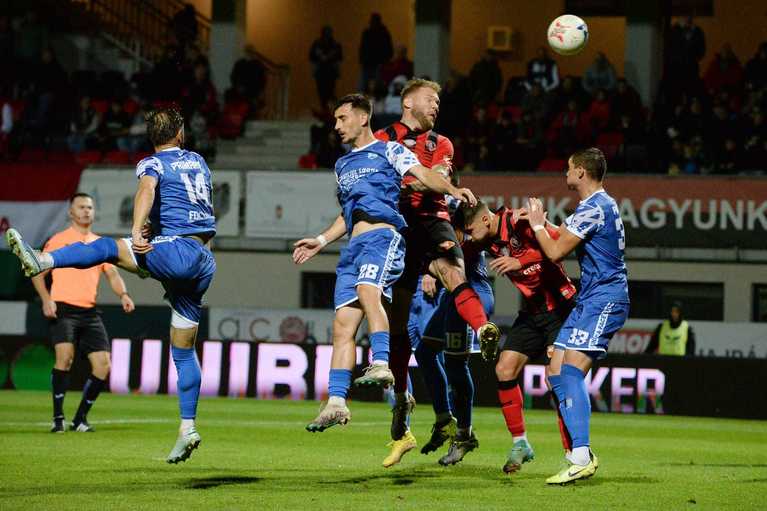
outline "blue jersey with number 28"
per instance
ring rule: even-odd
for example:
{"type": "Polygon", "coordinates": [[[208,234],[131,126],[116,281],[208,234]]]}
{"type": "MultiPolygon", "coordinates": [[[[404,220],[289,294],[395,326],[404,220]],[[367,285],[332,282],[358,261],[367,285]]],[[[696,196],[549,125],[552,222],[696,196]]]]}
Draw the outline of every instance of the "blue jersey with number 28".
{"type": "Polygon", "coordinates": [[[567,230],[583,240],[577,247],[577,255],[581,269],[581,285],[577,299],[580,304],[588,301],[611,302],[629,302],[627,282],[627,271],[624,259],[625,241],[625,232],[617,203],[603,190],[599,190],[579,203],[574,213],[565,220],[567,230]]]}
{"type": "Polygon", "coordinates": [[[149,217],[155,234],[166,236],[179,236],[193,234],[203,234],[214,235],[216,231],[212,202],[211,172],[203,158],[197,153],[176,148],[168,148],[142,160],[136,166],[136,174],[139,179],[144,176],[151,176],[157,179],[154,202],[149,217]]]}

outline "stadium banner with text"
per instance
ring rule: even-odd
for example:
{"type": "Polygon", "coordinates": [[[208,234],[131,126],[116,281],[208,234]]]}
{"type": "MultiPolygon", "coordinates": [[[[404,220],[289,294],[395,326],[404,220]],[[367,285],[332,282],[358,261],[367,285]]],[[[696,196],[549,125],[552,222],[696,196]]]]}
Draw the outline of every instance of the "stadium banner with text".
{"type": "Polygon", "coordinates": [[[245,223],[246,237],[258,238],[296,239],[321,232],[333,222],[340,212],[336,197],[336,184],[334,173],[329,171],[298,172],[275,172],[259,171],[248,172],[246,190],[247,194],[245,223]]]}
{"type": "MultiPolygon", "coordinates": [[[[656,356],[614,355],[598,363],[585,378],[594,411],[766,419],[767,415],[767,393],[750,391],[767,387],[767,360],[759,359],[660,357],[656,356]]],[[[332,346],[318,345],[209,340],[198,343],[197,350],[202,370],[201,394],[205,396],[305,399],[326,400],[332,346]]],[[[176,394],[177,378],[168,340],[113,338],[112,343],[112,365],[108,389],[113,393],[176,394]]],[[[1,336],[0,341],[0,388],[45,390],[49,385],[50,368],[54,359],[52,350],[48,345],[30,338],[1,336]]],[[[526,407],[546,409],[552,407],[545,382],[545,365],[527,364],[521,377],[526,407]]],[[[473,355],[470,364],[476,388],[476,404],[480,406],[497,406],[497,383],[493,365],[483,362],[478,355],[473,355]]],[[[422,404],[430,401],[419,369],[413,366],[411,373],[415,397],[422,404]]],[[[354,389],[354,399],[383,400],[382,391],[354,389]]],[[[370,359],[369,350],[357,347],[355,373],[359,374],[370,359]]],[[[73,382],[81,384],[85,381],[89,369],[82,360],[73,369],[73,382]]]]}
{"type": "MultiPolygon", "coordinates": [[[[740,177],[685,177],[612,175],[608,173],[606,187],[618,204],[627,233],[627,245],[699,248],[725,248],[734,247],[763,249],[767,228],[767,179],[740,177]]],[[[542,197],[550,220],[558,224],[574,210],[578,202],[577,194],[567,189],[563,168],[563,175],[463,175],[461,184],[469,188],[492,208],[502,206],[521,207],[528,196],[542,197]]]]}
{"type": "Polygon", "coordinates": [[[0,242],[0,249],[8,250],[4,235],[8,228],[15,228],[23,234],[27,242],[34,247],[42,247],[46,240],[56,232],[64,228],[67,222],[68,201],[76,191],[81,172],[81,167],[69,164],[44,165],[19,163],[3,167],[3,178],[8,185],[0,188],[0,234],[4,240],[0,242]]]}
{"type": "MultiPolygon", "coordinates": [[[[94,231],[100,234],[118,236],[129,236],[132,224],[133,199],[136,192],[137,181],[132,168],[113,169],[102,168],[84,170],[79,186],[79,191],[92,195],[96,204],[96,220],[93,227],[94,231]]],[[[238,226],[240,213],[241,173],[237,171],[213,171],[213,203],[217,226],[217,234],[223,236],[236,236],[240,233],[238,226]]]]}

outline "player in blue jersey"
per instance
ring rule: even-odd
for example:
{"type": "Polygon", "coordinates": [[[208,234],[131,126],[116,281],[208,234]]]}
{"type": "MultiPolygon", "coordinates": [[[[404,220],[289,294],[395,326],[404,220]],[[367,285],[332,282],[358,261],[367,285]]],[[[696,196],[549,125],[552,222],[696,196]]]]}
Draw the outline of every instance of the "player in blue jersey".
{"type": "MultiPolygon", "coordinates": [[[[450,440],[449,452],[438,460],[441,465],[452,465],[461,461],[467,453],[477,448],[479,443],[472,429],[472,416],[474,385],[468,363],[470,354],[480,350],[473,330],[459,315],[449,293],[429,274],[422,276],[411,306],[411,315],[408,327],[410,340],[423,377],[430,394],[436,418],[429,442],[420,450],[424,455],[434,451],[450,440]]],[[[494,312],[494,296],[483,252],[464,251],[467,280],[479,297],[488,317],[494,312]]],[[[463,237],[462,231],[456,229],[459,240],[463,237]]]]}
{"type": "Polygon", "coordinates": [[[341,252],[336,274],[333,349],[329,382],[329,400],[320,413],[306,428],[312,432],[320,432],[334,425],[347,423],[351,417],[346,402],[355,363],[355,335],[363,317],[367,317],[373,362],[354,383],[358,385],[390,385],[395,381],[388,366],[389,352],[389,322],[383,298],[390,302],[392,287],[403,271],[405,246],[400,232],[407,225],[397,209],[402,178],[408,172],[430,189],[472,203],[477,201],[469,190],[455,187],[436,172],[420,165],[415,155],[399,143],[379,141],[374,137],[370,127],[372,104],[363,94],[350,94],[340,99],[334,111],[335,127],[343,143],[353,148],[336,162],[335,173],[338,184],[337,196],[342,212],[330,227],[315,238],[306,238],[296,242],[292,260],[297,264],[303,264],[330,243],[348,234],[349,243],[341,252]]]}
{"type": "Polygon", "coordinates": [[[550,260],[558,262],[571,252],[576,251],[581,270],[581,284],[575,307],[566,320],[554,344],[555,352],[551,360],[549,382],[560,404],[560,411],[572,439],[572,450],[567,459],[569,466],[545,481],[550,484],[562,484],[593,476],[598,466],[598,460],[590,449],[589,427],[591,411],[590,399],[584,380],[594,361],[606,356],[609,340],[625,323],[629,310],[629,301],[626,266],[624,261],[625,233],[619,209],[614,199],[605,192],[603,184],[607,166],[603,153],[596,147],[575,152],[568,161],[567,186],[577,192],[581,200],[575,211],[560,228],[560,236],[556,241],[550,237],[545,227],[545,214],[541,200],[531,198],[528,205],[530,224],[543,251],[550,260]]]}
{"type": "Polygon", "coordinates": [[[177,370],[181,423],[176,443],[167,458],[168,463],[184,462],[199,445],[200,437],[194,426],[202,374],[194,348],[204,295],[210,284],[217,266],[208,245],[216,230],[211,198],[211,174],[203,158],[196,153],[181,149],[184,141],[184,119],[176,109],[160,109],[147,115],[147,131],[156,153],[139,162],[135,170],[139,183],[135,197],[131,238],[118,239],[102,238],[88,244],[75,243],[51,252],[40,252],[28,246],[17,231],[10,229],[6,236],[11,249],[20,258],[26,276],[33,276],[51,268],[86,268],[106,262],[113,263],[128,271],[159,280],[166,292],[165,296],[172,308],[170,334],[172,357],[177,370]]]}

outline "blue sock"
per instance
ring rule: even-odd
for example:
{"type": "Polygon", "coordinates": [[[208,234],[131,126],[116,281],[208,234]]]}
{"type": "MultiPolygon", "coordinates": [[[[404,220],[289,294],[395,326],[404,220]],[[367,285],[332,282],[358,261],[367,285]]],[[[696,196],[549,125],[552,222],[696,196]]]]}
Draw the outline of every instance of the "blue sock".
{"type": "Polygon", "coordinates": [[[439,352],[433,348],[421,342],[415,351],[415,356],[425,383],[431,398],[434,411],[436,415],[448,413],[450,409],[448,398],[448,383],[446,375],[442,365],[439,360],[439,352]]]}
{"type": "Polygon", "coordinates": [[[453,402],[453,409],[457,422],[458,428],[468,428],[472,423],[472,417],[473,399],[475,390],[473,380],[468,365],[468,360],[462,357],[445,356],[445,367],[449,383],[452,390],[453,402]]]}
{"type": "Polygon", "coordinates": [[[86,244],[81,242],[75,243],[54,251],[50,253],[53,260],[53,268],[76,268],[83,269],[92,267],[105,262],[113,262],[117,260],[118,256],[118,249],[117,242],[111,238],[102,237],[90,243],[86,244]]]}
{"type": "Polygon", "coordinates": [[[562,415],[572,439],[572,449],[590,446],[589,431],[591,408],[590,400],[585,383],[585,374],[575,366],[564,364],[561,371],[562,386],[564,390],[564,399],[561,406],[562,415]]]}
{"type": "Polygon", "coordinates": [[[182,419],[195,419],[201,384],[201,369],[194,348],[187,349],[171,346],[172,357],[176,367],[178,376],[177,389],[179,401],[180,413],[182,419]]]}
{"type": "Polygon", "coordinates": [[[369,337],[372,353],[372,361],[383,361],[388,363],[389,359],[389,343],[390,335],[388,331],[380,331],[380,332],[369,333],[369,337]]]}
{"type": "Polygon", "coordinates": [[[329,396],[334,397],[338,397],[346,399],[351,383],[352,375],[352,371],[347,369],[331,369],[329,375],[329,396]]]}
{"type": "Polygon", "coordinates": [[[551,386],[552,391],[556,397],[558,405],[564,403],[565,398],[564,393],[564,388],[562,382],[562,375],[550,375],[548,378],[549,383],[551,386]]]}

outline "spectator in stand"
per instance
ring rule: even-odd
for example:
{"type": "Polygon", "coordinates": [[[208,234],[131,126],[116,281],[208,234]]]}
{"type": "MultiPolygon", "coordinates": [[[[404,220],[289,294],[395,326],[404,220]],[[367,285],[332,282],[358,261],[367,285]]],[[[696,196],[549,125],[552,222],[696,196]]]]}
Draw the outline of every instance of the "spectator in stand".
{"type": "Polygon", "coordinates": [[[408,59],[408,51],[406,46],[400,45],[397,49],[397,53],[395,58],[389,62],[383,65],[381,72],[381,79],[386,86],[388,86],[394,78],[401,75],[409,79],[413,77],[414,67],[412,61],[408,59]]]}
{"type": "Polygon", "coordinates": [[[4,159],[8,153],[11,135],[14,126],[13,117],[13,112],[12,107],[9,101],[2,97],[0,97],[0,158],[4,159]]]}
{"type": "Polygon", "coordinates": [[[554,90],[558,87],[560,82],[558,68],[556,62],[548,56],[548,53],[545,47],[538,47],[536,58],[528,62],[527,69],[527,77],[526,86],[529,90],[535,82],[540,84],[544,91],[548,92],[554,90]]]}
{"type": "Polygon", "coordinates": [[[767,138],[753,137],[747,140],[744,148],[743,165],[743,169],[754,173],[765,174],[765,162],[767,162],[767,138]]]}
{"type": "Polygon", "coordinates": [[[522,116],[518,124],[515,152],[517,156],[513,163],[517,169],[528,171],[535,168],[545,154],[543,125],[534,119],[530,113],[523,112],[522,116]]]}
{"type": "Polygon", "coordinates": [[[363,89],[370,79],[380,79],[381,66],[390,61],[393,55],[393,49],[391,36],[387,28],[383,23],[380,13],[372,13],[370,20],[370,24],[362,33],[359,51],[359,59],[361,66],[361,74],[359,84],[359,89],[363,89]]]}
{"type": "Polygon", "coordinates": [[[652,354],[676,356],[686,356],[691,357],[695,356],[695,336],[692,329],[686,320],[684,320],[682,313],[682,306],[680,302],[674,302],[671,307],[670,311],[669,318],[660,323],[656,328],[645,351],[646,354],[652,354]]]}
{"type": "Polygon", "coordinates": [[[25,128],[34,135],[46,138],[49,134],[56,121],[53,111],[56,101],[61,99],[62,93],[67,81],[67,75],[57,60],[51,48],[47,47],[42,50],[38,61],[30,64],[28,77],[27,88],[24,98],[27,104],[25,110],[25,128]]]}
{"type": "Polygon", "coordinates": [[[249,45],[245,49],[245,56],[237,61],[234,66],[230,76],[230,80],[232,88],[227,95],[227,101],[241,99],[247,101],[250,105],[250,115],[253,116],[260,110],[264,102],[263,96],[266,88],[267,70],[265,66],[258,57],[258,54],[253,46],[249,45]]]}
{"type": "Polygon", "coordinates": [[[703,135],[706,131],[706,127],[709,121],[708,117],[704,111],[702,100],[697,97],[691,98],[689,109],[682,114],[679,127],[683,135],[687,138],[698,135],[703,135]]]}
{"type": "Polygon", "coordinates": [[[484,105],[494,101],[499,93],[503,84],[502,73],[495,55],[492,51],[487,50],[479,61],[472,66],[469,76],[472,92],[473,101],[477,104],[484,105]]]}
{"type": "Polygon", "coordinates": [[[209,67],[206,62],[200,61],[194,67],[194,75],[192,81],[186,85],[182,91],[182,101],[184,116],[189,120],[194,112],[199,112],[206,120],[209,124],[215,122],[219,111],[217,96],[217,92],[210,78],[210,72],[209,67]]]}
{"type": "MultiPolygon", "coordinates": [[[[372,79],[368,81],[364,90],[365,95],[369,97],[373,102],[373,110],[374,114],[380,114],[384,113],[388,91],[381,80],[372,79]]],[[[375,115],[373,117],[373,122],[377,122],[375,115]]]]}
{"type": "Polygon", "coordinates": [[[720,174],[727,174],[731,175],[736,174],[741,170],[743,161],[738,143],[734,138],[726,138],[723,145],[723,149],[717,158],[716,165],[716,172],[720,174]]]}
{"type": "Polygon", "coordinates": [[[453,72],[447,80],[440,95],[440,110],[438,120],[438,128],[439,132],[450,138],[460,137],[464,133],[466,126],[466,119],[470,118],[472,114],[472,106],[469,82],[465,77],[453,72]]]}
{"type": "MultiPolygon", "coordinates": [[[[9,16],[0,13],[0,61],[5,65],[14,65],[15,61],[14,43],[15,35],[9,16]]],[[[12,73],[3,73],[0,77],[0,87],[10,85],[13,79],[12,73]]]]}
{"type": "Polygon", "coordinates": [[[174,15],[171,21],[171,27],[174,35],[179,46],[182,50],[196,41],[198,33],[198,29],[197,14],[194,5],[188,3],[174,15]]]}
{"type": "Polygon", "coordinates": [[[28,10],[16,28],[15,52],[18,59],[24,64],[28,64],[32,63],[40,56],[43,49],[47,47],[49,43],[49,30],[46,24],[42,23],[35,8],[28,10]]]}
{"type": "Polygon", "coordinates": [[[334,168],[336,162],[345,152],[341,144],[338,136],[335,130],[328,130],[323,140],[322,139],[317,150],[316,158],[317,166],[320,168],[326,168],[330,169],[334,168]]]}
{"type": "Polygon", "coordinates": [[[491,152],[492,160],[498,165],[499,169],[506,169],[512,166],[514,162],[514,155],[515,141],[517,137],[517,128],[514,123],[510,112],[504,111],[499,118],[491,136],[491,152]]]}
{"type": "Polygon", "coordinates": [[[152,70],[149,82],[151,100],[166,102],[176,100],[179,90],[183,87],[184,81],[183,72],[176,47],[172,45],[167,45],[163,55],[152,70]]]}
{"type": "Polygon", "coordinates": [[[719,152],[723,147],[723,140],[728,138],[737,139],[741,130],[736,116],[728,111],[727,106],[720,102],[716,102],[713,107],[713,118],[707,120],[705,128],[706,128],[705,139],[708,146],[715,152],[719,152]]]}
{"type": "Polygon", "coordinates": [[[402,103],[401,92],[407,82],[408,78],[403,75],[401,75],[394,78],[391,82],[388,88],[388,93],[384,101],[384,108],[383,113],[389,115],[398,116],[402,116],[402,103]]]}
{"type": "Polygon", "coordinates": [[[720,52],[716,54],[714,58],[711,62],[703,78],[706,89],[711,93],[718,91],[723,89],[733,91],[741,87],[743,76],[743,69],[737,57],[729,44],[725,44],[720,52]]]}
{"type": "Polygon", "coordinates": [[[320,37],[313,42],[309,52],[309,59],[313,69],[313,75],[316,83],[320,104],[325,106],[328,102],[336,99],[335,86],[340,74],[340,64],[343,58],[342,47],[333,37],[333,29],[329,26],[323,26],[320,37]]]}
{"type": "Polygon", "coordinates": [[[99,114],[92,108],[90,98],[84,95],[80,100],[77,110],[73,114],[70,124],[70,133],[67,140],[69,150],[76,154],[88,149],[92,149],[96,147],[98,139],[97,137],[101,119],[99,114]]]}
{"type": "Polygon", "coordinates": [[[667,84],[671,87],[672,98],[682,91],[695,87],[699,79],[699,63],[705,54],[706,48],[705,36],[701,28],[694,24],[693,17],[689,16],[680,20],[672,26],[669,34],[667,67],[665,75],[667,84]]]}
{"type": "Polygon", "coordinates": [[[586,114],[592,129],[592,135],[595,136],[607,128],[611,119],[610,104],[606,91],[603,89],[596,90],[596,92],[586,114]]]}
{"type": "Polygon", "coordinates": [[[538,125],[539,129],[542,129],[549,115],[549,99],[540,83],[534,82],[529,91],[523,99],[521,104],[522,114],[527,115],[538,125]]]}
{"type": "Polygon", "coordinates": [[[111,102],[109,109],[103,116],[100,128],[101,150],[108,151],[118,147],[117,142],[118,138],[128,135],[132,120],[129,114],[124,111],[122,102],[116,100],[111,102]]]}
{"type": "Polygon", "coordinates": [[[594,96],[599,89],[603,89],[609,93],[615,89],[617,84],[617,79],[615,69],[604,53],[599,52],[596,58],[592,64],[586,71],[584,75],[582,84],[584,89],[589,95],[594,96]]]}
{"type": "Polygon", "coordinates": [[[637,91],[622,78],[617,81],[616,89],[610,101],[610,109],[612,117],[618,121],[625,116],[629,117],[632,121],[641,117],[642,109],[641,99],[637,91]]]}
{"type": "Polygon", "coordinates": [[[555,99],[553,107],[554,111],[560,112],[568,108],[568,103],[573,99],[580,111],[584,108],[591,102],[591,97],[585,93],[580,84],[573,76],[565,76],[562,80],[559,87],[554,91],[553,95],[555,99]]]}
{"type": "Polygon", "coordinates": [[[578,105],[574,98],[568,102],[566,109],[557,115],[550,128],[549,138],[553,145],[558,156],[567,157],[584,145],[585,140],[584,133],[588,133],[588,126],[584,126],[583,117],[578,109],[578,105]]]}
{"type": "Polygon", "coordinates": [[[134,154],[144,151],[151,150],[146,134],[147,132],[147,126],[145,116],[149,108],[142,106],[133,116],[131,123],[126,133],[116,139],[116,143],[119,150],[134,154]]]}
{"type": "Polygon", "coordinates": [[[213,161],[216,153],[216,145],[215,140],[211,137],[206,118],[200,111],[193,111],[188,122],[188,129],[186,132],[186,139],[185,144],[192,150],[198,153],[207,161],[213,161]]]}
{"type": "Polygon", "coordinates": [[[493,123],[488,119],[486,107],[480,106],[476,106],[473,116],[467,127],[466,136],[466,161],[475,168],[478,160],[479,160],[481,147],[489,145],[489,140],[492,135],[493,129],[493,123]]]}
{"type": "Polygon", "coordinates": [[[761,89],[767,87],[767,42],[762,42],[759,46],[757,51],[753,58],[748,61],[745,68],[745,79],[748,81],[753,83],[756,89],[761,89]]]}

